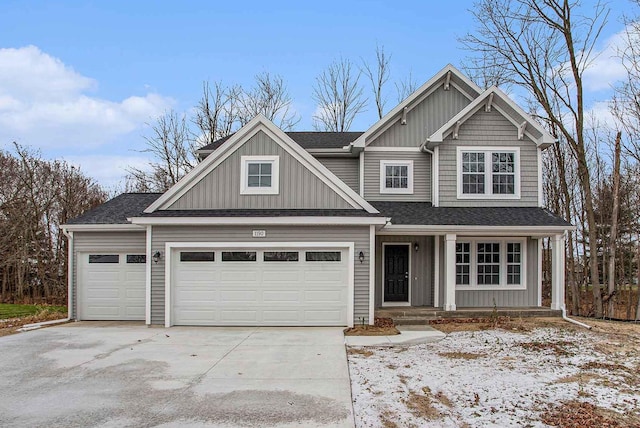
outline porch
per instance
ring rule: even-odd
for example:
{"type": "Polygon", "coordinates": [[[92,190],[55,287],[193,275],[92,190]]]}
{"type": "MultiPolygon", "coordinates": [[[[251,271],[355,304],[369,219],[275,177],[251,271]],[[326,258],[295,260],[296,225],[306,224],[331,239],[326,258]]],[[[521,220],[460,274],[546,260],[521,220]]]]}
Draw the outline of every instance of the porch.
{"type": "MultiPolygon", "coordinates": [[[[379,308],[375,310],[375,317],[380,318],[391,318],[396,325],[410,325],[427,324],[432,320],[456,318],[488,318],[494,316],[494,308],[480,307],[476,307],[458,308],[454,311],[447,311],[440,308],[430,307],[425,306],[419,307],[391,307],[379,308]]],[[[546,307],[496,307],[495,312],[500,317],[520,318],[539,317],[558,317],[562,316],[562,311],[553,309],[546,307]]]]}

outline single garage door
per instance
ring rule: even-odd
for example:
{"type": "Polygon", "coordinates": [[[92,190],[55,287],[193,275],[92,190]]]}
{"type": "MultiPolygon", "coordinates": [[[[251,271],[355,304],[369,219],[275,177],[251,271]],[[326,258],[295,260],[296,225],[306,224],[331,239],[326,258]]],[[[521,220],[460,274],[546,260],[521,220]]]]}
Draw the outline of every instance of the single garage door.
{"type": "Polygon", "coordinates": [[[146,255],[134,252],[124,253],[104,252],[84,253],[79,254],[79,297],[78,302],[79,318],[83,320],[145,320],[145,271],[146,255]]]}
{"type": "Polygon", "coordinates": [[[172,254],[172,324],[177,325],[336,326],[347,325],[348,307],[348,249],[304,249],[196,249],[175,249],[172,254]]]}

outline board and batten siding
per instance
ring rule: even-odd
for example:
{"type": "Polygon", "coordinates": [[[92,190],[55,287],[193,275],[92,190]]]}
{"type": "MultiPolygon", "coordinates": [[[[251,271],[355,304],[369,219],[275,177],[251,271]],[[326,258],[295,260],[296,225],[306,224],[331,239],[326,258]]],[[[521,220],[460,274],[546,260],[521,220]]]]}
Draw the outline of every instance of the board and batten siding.
{"type": "MultiPolygon", "coordinates": [[[[368,226],[259,226],[258,229],[266,231],[266,238],[252,238],[252,231],[258,226],[154,226],[152,236],[152,252],[159,251],[164,255],[166,242],[250,242],[258,246],[263,242],[354,242],[354,324],[360,323],[362,316],[368,324],[369,306],[369,236],[370,230],[368,226]],[[365,256],[363,263],[359,262],[358,255],[361,250],[365,256]]],[[[164,324],[165,318],[165,257],[162,257],[157,264],[152,264],[151,324],[164,324]]]]}
{"type": "Polygon", "coordinates": [[[432,175],[431,154],[417,151],[413,152],[371,152],[366,150],[360,155],[364,155],[364,199],[372,201],[415,201],[428,202],[432,201],[432,175]],[[380,162],[387,160],[413,160],[413,194],[402,194],[380,193],[380,162]]]}
{"type": "Polygon", "coordinates": [[[383,244],[402,244],[409,243],[411,280],[410,282],[411,306],[433,306],[433,295],[434,291],[433,280],[433,236],[414,236],[376,235],[375,296],[375,307],[381,307],[382,303],[384,278],[383,277],[383,244]],[[419,248],[417,253],[414,248],[414,244],[418,244],[419,248]]]}
{"type": "Polygon", "coordinates": [[[339,178],[352,189],[357,192],[359,192],[359,158],[355,157],[318,157],[317,160],[319,161],[339,178]]]}
{"type": "MultiPolygon", "coordinates": [[[[493,307],[495,302],[495,306],[500,307],[520,307],[537,306],[539,289],[541,285],[538,276],[538,239],[527,238],[526,271],[525,273],[527,289],[523,290],[464,290],[456,291],[456,305],[459,308],[470,307],[493,307]]],[[[439,289],[440,300],[439,304],[442,308],[444,292],[444,278],[445,274],[444,253],[444,240],[442,236],[439,238],[440,258],[440,291],[439,289]]],[[[463,240],[466,238],[461,236],[459,239],[463,240]]]]}
{"type": "Polygon", "coordinates": [[[203,209],[326,209],[350,209],[352,206],[278,144],[262,131],[259,131],[241,146],[212,171],[211,171],[168,208],[174,210],[203,209]],[[246,155],[255,156],[259,155],[272,156],[279,156],[279,195],[241,195],[241,157],[246,155]]]}
{"type": "Polygon", "coordinates": [[[429,136],[472,102],[452,85],[449,90],[443,90],[443,85],[439,85],[437,89],[415,107],[407,113],[406,125],[401,125],[399,117],[391,127],[371,141],[370,145],[374,147],[419,147],[425,140],[429,136]]]}
{"type": "Polygon", "coordinates": [[[450,135],[439,147],[439,206],[445,207],[492,206],[538,206],[538,168],[537,149],[536,144],[525,135],[521,141],[517,139],[517,128],[507,119],[494,109],[490,112],[481,109],[460,126],[458,139],[454,141],[450,135]],[[481,149],[488,146],[507,147],[518,147],[520,151],[520,183],[521,195],[520,199],[457,199],[457,182],[458,178],[457,161],[457,146],[475,146],[481,149]]]}
{"type": "Polygon", "coordinates": [[[112,254],[133,251],[137,253],[145,254],[146,240],[146,232],[144,231],[120,232],[74,232],[74,241],[72,291],[72,310],[70,314],[71,318],[77,318],[77,289],[79,285],[78,276],[79,253],[99,252],[112,254]]]}

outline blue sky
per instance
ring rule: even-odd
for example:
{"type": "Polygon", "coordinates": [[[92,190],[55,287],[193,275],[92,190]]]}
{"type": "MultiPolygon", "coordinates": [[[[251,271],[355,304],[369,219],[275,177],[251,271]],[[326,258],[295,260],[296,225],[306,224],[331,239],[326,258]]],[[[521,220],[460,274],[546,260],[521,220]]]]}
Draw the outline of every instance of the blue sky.
{"type": "MultiPolygon", "coordinates": [[[[392,58],[387,110],[397,102],[393,82],[411,74],[421,84],[449,62],[458,66],[465,53],[456,39],[473,28],[472,1],[346,1],[300,2],[257,1],[234,2],[202,1],[21,1],[3,0],[0,10],[0,147],[8,148],[13,141],[40,149],[46,157],[62,157],[81,166],[84,171],[105,185],[114,186],[122,179],[127,165],[143,166],[148,157],[139,151],[144,147],[145,124],[170,108],[185,113],[198,102],[203,80],[220,80],[228,84],[250,84],[255,74],[265,71],[282,75],[293,99],[293,107],[302,118],[296,130],[312,129],[311,118],[316,107],[311,97],[315,77],[333,60],[342,56],[354,61],[373,60],[376,44],[383,45],[392,58]]],[[[601,111],[610,94],[609,87],[619,75],[619,68],[610,59],[611,44],[622,27],[618,19],[621,12],[631,4],[625,0],[610,3],[613,9],[600,48],[603,52],[588,88],[592,109],[601,111]]],[[[376,120],[375,109],[372,104],[354,123],[351,130],[364,130],[376,120]]]]}

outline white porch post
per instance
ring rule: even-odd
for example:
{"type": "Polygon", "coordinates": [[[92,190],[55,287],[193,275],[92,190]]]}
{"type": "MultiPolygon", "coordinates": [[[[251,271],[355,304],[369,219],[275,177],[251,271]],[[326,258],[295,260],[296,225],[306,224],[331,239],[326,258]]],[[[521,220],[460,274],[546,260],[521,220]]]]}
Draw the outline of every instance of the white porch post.
{"type": "Polygon", "coordinates": [[[446,234],[445,237],[444,266],[445,274],[443,307],[445,311],[456,311],[455,292],[455,287],[456,265],[455,261],[456,251],[455,247],[456,245],[456,234],[446,234]]]}
{"type": "Polygon", "coordinates": [[[562,309],[566,303],[564,302],[565,296],[565,239],[564,234],[557,234],[552,237],[552,286],[551,309],[558,310],[562,309]]]}

